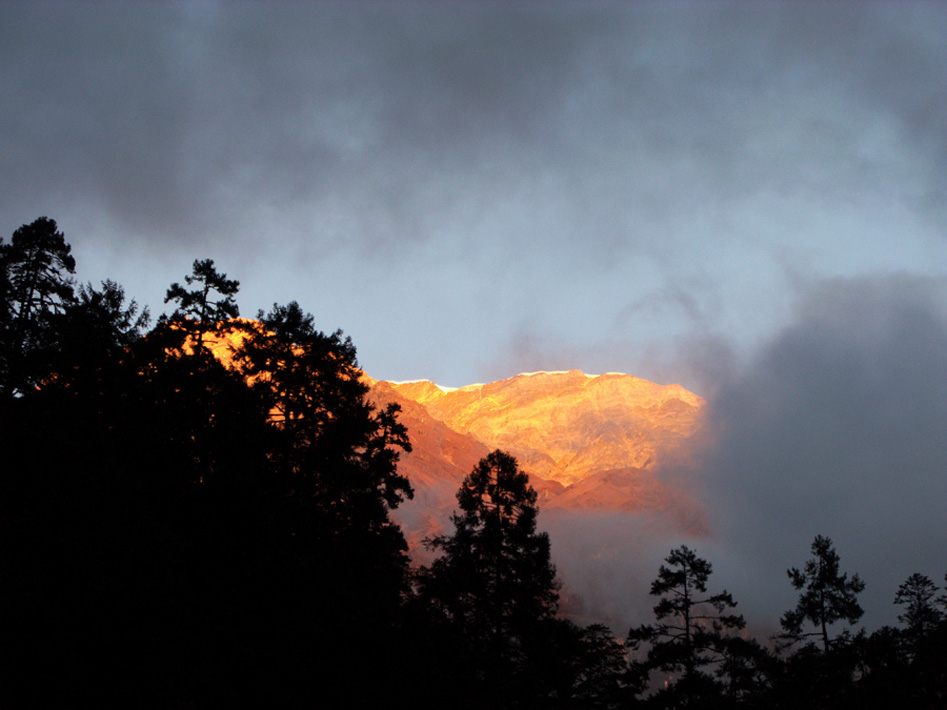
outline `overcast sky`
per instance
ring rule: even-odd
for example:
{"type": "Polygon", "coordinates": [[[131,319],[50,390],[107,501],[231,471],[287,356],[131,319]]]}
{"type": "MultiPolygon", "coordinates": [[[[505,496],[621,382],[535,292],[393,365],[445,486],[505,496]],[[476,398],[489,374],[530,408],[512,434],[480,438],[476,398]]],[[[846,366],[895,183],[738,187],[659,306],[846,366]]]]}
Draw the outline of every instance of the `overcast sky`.
{"type": "Polygon", "coordinates": [[[58,219],[79,258],[80,279],[114,278],[159,313],[165,288],[188,272],[193,259],[209,257],[241,284],[244,314],[295,298],[325,330],[340,327],[354,338],[364,368],[377,379],[429,378],[452,387],[538,369],[617,370],[706,390],[730,355],[741,359],[785,324],[800,296],[824,279],[891,273],[943,276],[947,267],[947,8],[938,3],[300,3],[4,3],[0,25],[2,165],[0,203],[4,235],[42,214],[58,219]]]}
{"type": "Polygon", "coordinates": [[[813,535],[834,533],[855,545],[861,535],[843,522],[883,515],[898,477],[914,476],[892,522],[873,527],[878,544],[921,546],[930,569],[909,569],[943,580],[947,366],[947,4],[937,2],[569,3],[389,3],[1,3],[0,8],[0,234],[45,214],[57,220],[75,249],[80,280],[114,279],[159,314],[165,289],[206,256],[240,284],[243,314],[296,299],[325,331],[340,327],[353,338],[364,370],[378,379],[429,379],[453,387],[540,369],[622,371],[661,382],[678,382],[710,399],[717,436],[705,479],[725,494],[717,524],[734,538],[766,542],[731,506],[749,506],[759,522],[790,521],[771,543],[797,555],[776,565],[802,564],[813,535]],[[760,504],[788,490],[791,506],[760,504]],[[851,499],[854,485],[871,496],[851,499]]]}

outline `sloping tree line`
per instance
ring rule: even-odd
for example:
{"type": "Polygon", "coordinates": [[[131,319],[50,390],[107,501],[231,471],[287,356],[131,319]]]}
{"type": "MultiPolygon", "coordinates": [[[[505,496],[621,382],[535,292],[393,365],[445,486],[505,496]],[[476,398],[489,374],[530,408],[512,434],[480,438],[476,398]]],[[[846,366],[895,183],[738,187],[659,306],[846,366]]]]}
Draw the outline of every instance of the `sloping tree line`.
{"type": "Polygon", "coordinates": [[[857,624],[864,581],[843,572],[831,539],[816,536],[807,563],[786,572],[799,600],[782,618],[771,648],[749,637],[732,594],[708,591],[713,566],[685,545],[671,551],[652,585],[655,623],[633,627],[624,642],[603,625],[581,627],[559,616],[559,588],[547,534],[538,531],[536,493],[512,457],[498,450],[481,460],[460,487],[452,532],[426,541],[438,556],[429,567],[410,569],[405,539],[389,514],[414,493],[396,465],[411,443],[394,405],[378,411],[367,404],[353,344],[338,331],[325,335],[295,301],[242,321],[236,301],[239,285],[206,259],[166,292],[170,312],[154,323],[115,283],[77,284],[70,246],[52,219],[40,218],[0,243],[0,443],[4,455],[0,487],[0,648],[0,706],[222,707],[236,704],[285,707],[550,708],[934,708],[947,703],[947,596],[926,576],[914,573],[896,592],[902,628],[833,632],[837,624],[857,624]]]}
{"type": "Polygon", "coordinates": [[[219,271],[212,260],[195,260],[192,273],[166,291],[169,310],[153,325],[116,283],[77,284],[70,246],[54,221],[43,217],[0,243],[0,441],[5,459],[0,484],[0,617],[3,621],[0,702],[4,707],[96,705],[141,707],[250,705],[372,707],[410,698],[417,707],[511,705],[548,695],[551,681],[563,685],[559,648],[574,647],[568,670],[589,689],[605,666],[600,652],[622,650],[607,630],[584,631],[557,618],[557,588],[546,535],[536,532],[536,495],[512,458],[495,451],[464,486],[456,538],[433,541],[449,560],[416,574],[409,568],[405,539],[389,513],[414,493],[396,465],[411,444],[394,405],[376,411],[367,402],[353,344],[339,332],[323,334],[295,301],[242,322],[235,299],[240,284],[219,271]]]}
{"type": "Polygon", "coordinates": [[[76,286],[70,248],[54,221],[43,217],[0,244],[3,327],[0,333],[0,439],[4,461],[0,490],[4,662],[0,687],[4,707],[97,704],[139,706],[259,704],[296,705],[321,697],[329,685],[355,705],[375,702],[398,678],[398,664],[376,664],[378,648],[398,645],[401,606],[410,584],[406,543],[388,513],[413,492],[397,469],[398,453],[411,448],[394,406],[377,412],[367,404],[353,345],[339,333],[321,334],[295,302],[260,315],[261,327],[235,320],[238,282],[217,271],[212,260],[196,261],[184,285],[172,284],[165,301],[174,309],[146,331],[149,320],[115,283],[76,286]],[[247,329],[227,368],[210,353],[208,343],[223,327],[247,329]]]}

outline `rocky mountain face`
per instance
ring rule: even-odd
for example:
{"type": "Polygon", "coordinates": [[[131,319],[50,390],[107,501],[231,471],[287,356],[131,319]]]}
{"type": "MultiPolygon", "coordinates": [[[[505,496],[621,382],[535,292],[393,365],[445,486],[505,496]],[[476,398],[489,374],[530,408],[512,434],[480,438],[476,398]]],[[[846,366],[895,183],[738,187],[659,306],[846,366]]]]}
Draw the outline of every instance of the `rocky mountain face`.
{"type": "MultiPolygon", "coordinates": [[[[619,372],[595,376],[575,371],[526,373],[495,382],[446,390],[429,381],[400,382],[377,381],[365,375],[370,401],[379,407],[393,401],[403,408],[399,419],[407,428],[414,451],[402,454],[399,466],[415,488],[415,499],[406,502],[395,512],[417,560],[426,561],[423,538],[448,531],[459,485],[481,458],[497,447],[515,456],[540,496],[540,522],[570,529],[570,536],[589,534],[596,551],[601,542],[585,522],[596,517],[614,515],[658,522],[663,533],[704,534],[704,514],[695,495],[675,483],[671,472],[686,467],[700,428],[704,400],[678,385],[660,385],[619,372]]],[[[232,352],[248,334],[238,328],[204,335],[215,356],[230,367],[232,352]]]]}
{"type": "Polygon", "coordinates": [[[415,487],[416,497],[396,513],[416,553],[422,538],[448,529],[458,487],[480,458],[497,447],[515,456],[539,493],[541,511],[647,512],[667,518],[681,532],[700,532],[704,525],[700,507],[686,493],[667,482],[661,472],[687,459],[700,423],[703,399],[677,385],[660,385],[618,372],[595,376],[575,371],[525,373],[496,382],[446,390],[428,381],[397,383],[367,379],[371,387],[370,397],[375,404],[399,403],[414,450],[402,456],[400,467],[415,487]]]}

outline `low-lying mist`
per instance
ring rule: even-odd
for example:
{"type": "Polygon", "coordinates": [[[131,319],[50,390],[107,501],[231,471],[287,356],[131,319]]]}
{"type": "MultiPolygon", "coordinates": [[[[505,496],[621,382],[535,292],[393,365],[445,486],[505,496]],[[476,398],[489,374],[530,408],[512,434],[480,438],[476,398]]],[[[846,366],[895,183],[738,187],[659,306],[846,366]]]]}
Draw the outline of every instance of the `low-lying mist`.
{"type": "Polygon", "coordinates": [[[684,486],[707,507],[709,536],[687,538],[658,516],[595,513],[543,514],[540,523],[548,531],[564,588],[564,610],[584,621],[605,621],[621,635],[632,625],[651,621],[654,601],[647,592],[662,560],[673,547],[686,543],[714,565],[709,592],[731,591],[750,627],[766,634],[777,630],[780,615],[794,605],[796,597],[785,570],[805,564],[813,537],[824,534],[834,541],[843,572],[860,574],[867,586],[860,599],[866,613],[861,622],[870,630],[896,622],[899,609],[892,604],[898,585],[916,571],[942,584],[947,567],[947,286],[943,280],[895,276],[825,282],[803,297],[793,322],[761,349],[743,369],[731,373],[708,402],[704,441],[694,468],[661,471],[667,482],[684,486]]]}

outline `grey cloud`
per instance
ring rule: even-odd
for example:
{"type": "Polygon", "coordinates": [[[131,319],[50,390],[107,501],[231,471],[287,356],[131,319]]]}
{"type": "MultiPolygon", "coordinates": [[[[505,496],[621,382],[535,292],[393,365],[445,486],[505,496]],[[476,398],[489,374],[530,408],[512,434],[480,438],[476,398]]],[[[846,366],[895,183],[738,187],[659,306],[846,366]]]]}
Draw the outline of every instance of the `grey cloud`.
{"type": "MultiPolygon", "coordinates": [[[[194,242],[221,233],[246,238],[240,222],[263,226],[228,211],[241,204],[262,223],[268,214],[283,214],[305,237],[331,248],[362,239],[372,248],[432,236],[426,213],[433,210],[456,222],[465,187],[454,182],[456,193],[430,202],[432,187],[460,172],[474,176],[466,189],[482,194],[489,212],[496,163],[526,182],[553,173],[557,189],[540,205],[565,204],[574,215],[568,236],[638,243],[644,238],[634,223],[659,221],[754,187],[762,179],[798,186],[807,175],[847,160],[786,155],[770,145],[761,160],[751,145],[781,131],[797,146],[816,133],[830,143],[811,143],[810,151],[847,150],[845,139],[859,119],[837,114],[875,102],[903,119],[924,147],[936,149],[945,82],[932,72],[944,59],[938,42],[917,43],[917,34],[944,19],[937,13],[903,32],[884,31],[880,50],[875,37],[891,22],[888,13],[835,5],[828,10],[787,6],[765,12],[730,6],[685,5],[685,12],[670,12],[658,5],[515,4],[511,6],[363,4],[286,5],[121,6],[59,3],[5,8],[4,64],[18,67],[2,81],[16,108],[0,115],[20,176],[16,199],[40,193],[100,203],[136,233],[194,242]],[[341,200],[352,215],[340,229],[325,212],[341,200]],[[841,83],[843,102],[819,94],[828,78],[841,83]],[[812,117],[799,108],[809,100],[819,107],[812,117]]],[[[940,178],[933,169],[923,195],[939,195],[940,178]]],[[[828,171],[823,178],[829,185],[851,176],[828,171]]]]}
{"type": "Polygon", "coordinates": [[[760,589],[789,591],[784,569],[803,562],[815,534],[832,536],[847,568],[862,575],[869,585],[865,595],[871,625],[895,620],[891,599],[899,583],[915,570],[938,579],[947,571],[947,518],[942,507],[947,497],[947,439],[943,436],[947,412],[947,281],[893,276],[828,282],[809,295],[795,322],[759,353],[749,369],[732,379],[710,403],[709,414],[714,443],[706,461],[705,482],[722,546],[730,551],[734,566],[752,568],[759,589],[745,591],[760,596],[760,589]]]}
{"type": "MultiPolygon", "coordinates": [[[[807,279],[893,268],[942,270],[931,242],[943,243],[947,156],[942,107],[947,88],[943,9],[934,4],[819,3],[357,3],[36,3],[6,3],[0,37],[2,107],[0,205],[8,232],[44,213],[56,218],[74,240],[89,239],[114,262],[172,263],[167,283],[196,256],[212,256],[259,291],[262,305],[278,290],[301,300],[340,293],[340,273],[364,272],[368,284],[415,278],[412,263],[449,271],[463,266],[479,286],[451,317],[506,337],[520,318],[559,354],[589,356],[562,366],[629,370],[654,379],[685,379],[658,372],[657,361],[694,340],[740,340],[737,350],[773,326],[792,296],[787,273],[795,268],[807,279]],[[645,303],[657,294],[658,309],[622,311],[624,304],[645,303]]],[[[426,303],[444,303],[443,280],[422,277],[410,287],[415,300],[405,316],[427,316],[426,303]]],[[[376,288],[351,295],[356,314],[380,312],[376,288]]],[[[395,352],[390,338],[358,342],[364,352],[395,352]]],[[[116,275],[133,294],[144,277],[129,269],[116,275]]],[[[448,329],[431,334],[445,353],[448,329]]]]}
{"type": "MultiPolygon", "coordinates": [[[[716,362],[711,376],[724,379],[708,396],[707,437],[696,468],[669,468],[659,472],[662,480],[690,491],[708,507],[711,531],[709,537],[688,540],[646,518],[587,516],[571,520],[545,517],[565,584],[585,602],[579,610],[609,621],[619,633],[651,616],[647,588],[666,552],[684,541],[714,565],[713,586],[731,590],[754,633],[761,638],[778,629],[779,616],[796,602],[785,570],[808,560],[810,543],[817,533],[833,538],[845,572],[860,574],[868,585],[862,597],[867,628],[897,623],[893,596],[899,584],[915,571],[940,580],[947,571],[947,437],[947,280],[900,276],[828,281],[812,285],[792,322],[741,368],[723,342],[708,340],[689,342],[694,361],[705,368],[716,362]]],[[[551,350],[526,340],[526,349],[547,353],[551,350]]]]}
{"type": "Polygon", "coordinates": [[[721,335],[702,332],[682,332],[668,338],[641,334],[638,338],[618,334],[586,343],[581,339],[552,334],[546,330],[522,323],[506,334],[506,340],[490,360],[485,358],[479,363],[477,381],[496,381],[517,373],[544,370],[552,371],[578,369],[590,374],[619,371],[661,384],[678,384],[708,399],[730,378],[737,367],[738,357],[731,342],[721,335]]]}
{"type": "Polygon", "coordinates": [[[652,610],[656,600],[647,594],[660,565],[671,549],[684,543],[704,554],[711,552],[708,541],[688,539],[674,530],[674,525],[660,516],[643,513],[632,515],[618,513],[570,511],[567,515],[555,510],[540,513],[539,525],[550,534],[552,557],[563,586],[563,612],[577,619],[579,623],[607,623],[622,637],[631,627],[645,623],[653,617],[652,610]]]}

